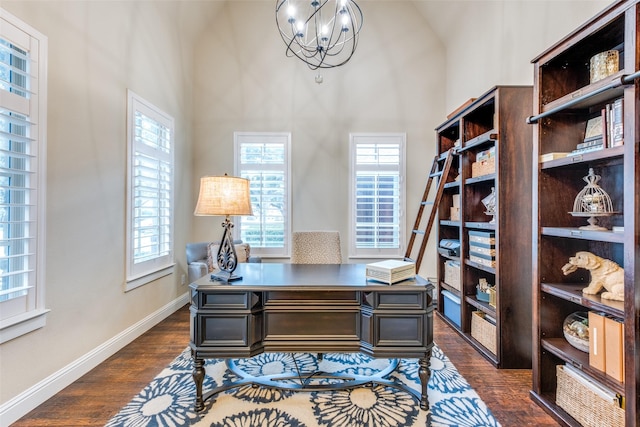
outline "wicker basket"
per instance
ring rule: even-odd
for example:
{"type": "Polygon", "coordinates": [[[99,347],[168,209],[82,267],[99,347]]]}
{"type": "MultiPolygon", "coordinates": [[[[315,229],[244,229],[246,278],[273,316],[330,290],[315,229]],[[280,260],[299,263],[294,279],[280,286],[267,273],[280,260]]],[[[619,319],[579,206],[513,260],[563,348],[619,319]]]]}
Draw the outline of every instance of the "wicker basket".
{"type": "Polygon", "coordinates": [[[461,290],[460,279],[460,264],[454,261],[449,260],[445,262],[444,271],[444,282],[455,289],[459,291],[461,290]]]}
{"type": "Polygon", "coordinates": [[[472,172],[471,174],[473,178],[490,174],[495,173],[495,157],[489,157],[491,158],[478,162],[472,163],[472,172]]]}
{"type": "Polygon", "coordinates": [[[599,427],[603,426],[612,427],[623,427],[625,423],[624,419],[625,415],[624,410],[614,403],[606,400],[597,394],[565,371],[565,366],[559,364],[556,368],[557,377],[556,404],[563,409],[576,420],[585,427],[599,427]]]}
{"type": "Polygon", "coordinates": [[[496,354],[496,326],[485,319],[485,313],[478,311],[472,312],[471,325],[471,335],[486,348],[494,354],[496,354]]]}

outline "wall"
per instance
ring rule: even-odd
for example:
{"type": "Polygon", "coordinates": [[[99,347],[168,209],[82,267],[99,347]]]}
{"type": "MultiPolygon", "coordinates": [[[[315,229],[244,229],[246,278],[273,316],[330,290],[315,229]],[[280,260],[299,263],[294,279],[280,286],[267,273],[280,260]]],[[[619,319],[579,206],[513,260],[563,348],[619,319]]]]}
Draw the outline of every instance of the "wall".
{"type": "Polygon", "coordinates": [[[161,2],[67,1],[18,1],[2,0],[2,7],[46,35],[49,42],[48,77],[48,121],[46,287],[46,308],[50,309],[45,327],[0,346],[1,404],[96,348],[142,319],[186,293],[187,287],[179,283],[184,270],[184,248],[192,215],[190,204],[191,177],[190,170],[192,137],[190,128],[193,54],[189,33],[180,29],[180,23],[186,21],[196,27],[198,15],[179,3],[161,2]],[[176,129],[176,244],[178,264],[174,274],[127,293],[122,290],[125,276],[126,130],[127,87],[175,117],[176,129]]]}
{"type": "MultiPolygon", "coordinates": [[[[346,262],[349,213],[349,132],[407,132],[407,225],[412,227],[434,153],[433,130],[444,115],[443,103],[444,59],[442,47],[411,2],[381,2],[360,2],[365,17],[357,52],[345,66],[319,72],[325,81],[318,85],[313,78],[318,72],[309,70],[303,61],[285,56],[285,46],[276,29],[272,3],[260,1],[227,2],[201,37],[195,49],[201,54],[195,72],[195,109],[198,113],[195,127],[193,194],[195,200],[200,175],[233,173],[233,131],[286,131],[292,133],[292,230],[339,230],[343,241],[343,257],[346,262]]],[[[217,219],[195,217],[192,237],[197,240],[219,238],[221,231],[217,219]]],[[[425,257],[426,271],[434,271],[434,257],[425,257]]]]}
{"type": "Polygon", "coordinates": [[[484,1],[468,0],[462,1],[430,0],[416,2],[417,6],[444,44],[446,51],[446,111],[451,112],[470,98],[479,96],[495,85],[533,85],[533,67],[531,60],[613,2],[609,0],[530,0],[484,1]]]}

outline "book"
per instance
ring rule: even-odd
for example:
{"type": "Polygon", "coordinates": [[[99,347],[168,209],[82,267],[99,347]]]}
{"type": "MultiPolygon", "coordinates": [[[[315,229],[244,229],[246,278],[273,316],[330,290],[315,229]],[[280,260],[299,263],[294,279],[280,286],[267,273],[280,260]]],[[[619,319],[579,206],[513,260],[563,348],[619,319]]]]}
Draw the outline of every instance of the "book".
{"type": "Polygon", "coordinates": [[[623,145],[624,141],[623,111],[623,107],[622,98],[621,98],[614,101],[611,106],[611,133],[610,146],[614,147],[623,145]]]}
{"type": "Polygon", "coordinates": [[[586,125],[585,134],[585,141],[594,138],[598,137],[602,137],[603,131],[603,119],[601,114],[588,120],[586,125]]]}
{"type": "Polygon", "coordinates": [[[564,158],[568,156],[570,154],[567,152],[550,152],[552,153],[548,153],[540,155],[540,163],[545,162],[553,160],[560,158],[564,158]]]}
{"type": "Polygon", "coordinates": [[[600,150],[604,148],[604,147],[601,141],[599,144],[594,145],[578,149],[577,147],[575,151],[574,149],[569,155],[570,156],[578,155],[586,153],[600,150]]]}
{"type": "Polygon", "coordinates": [[[577,144],[576,149],[582,149],[596,146],[600,145],[604,145],[603,137],[602,135],[598,135],[598,136],[587,138],[586,137],[583,143],[581,143],[577,144]]]}
{"type": "Polygon", "coordinates": [[[605,341],[604,336],[605,332],[604,323],[605,318],[603,313],[597,313],[590,310],[588,314],[589,330],[589,362],[590,366],[603,372],[605,371],[605,341]]]}
{"type": "Polygon", "coordinates": [[[608,149],[609,145],[609,137],[607,127],[608,127],[607,120],[607,111],[606,107],[601,109],[602,125],[602,126],[603,147],[608,149]]]}
{"type": "Polygon", "coordinates": [[[607,316],[604,320],[605,350],[605,373],[620,382],[624,382],[624,351],[623,353],[624,326],[621,319],[614,318],[607,316]]]}

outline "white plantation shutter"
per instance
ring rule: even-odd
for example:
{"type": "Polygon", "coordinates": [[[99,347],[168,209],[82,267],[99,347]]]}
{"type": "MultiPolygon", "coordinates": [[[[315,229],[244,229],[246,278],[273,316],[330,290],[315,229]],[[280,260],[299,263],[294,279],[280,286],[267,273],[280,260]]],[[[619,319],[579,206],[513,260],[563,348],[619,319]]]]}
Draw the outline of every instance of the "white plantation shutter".
{"type": "Polygon", "coordinates": [[[405,138],[404,134],[351,134],[351,200],[350,205],[351,219],[350,257],[402,257],[404,250],[404,200],[405,138]]]}
{"type": "Polygon", "coordinates": [[[251,252],[264,257],[289,257],[290,215],[290,164],[289,157],[291,133],[268,133],[236,132],[234,136],[235,142],[235,174],[250,181],[250,191],[253,215],[234,218],[235,232],[239,238],[251,246],[251,252]]]}
{"type": "Polygon", "coordinates": [[[6,341],[44,325],[44,236],[45,181],[46,89],[46,62],[47,38],[0,8],[0,333],[0,342],[6,341]]]}
{"type": "Polygon", "coordinates": [[[127,250],[128,267],[127,272],[127,289],[134,288],[171,272],[173,265],[173,188],[174,171],[173,150],[174,120],[129,90],[129,173],[128,188],[129,196],[127,250]]]}

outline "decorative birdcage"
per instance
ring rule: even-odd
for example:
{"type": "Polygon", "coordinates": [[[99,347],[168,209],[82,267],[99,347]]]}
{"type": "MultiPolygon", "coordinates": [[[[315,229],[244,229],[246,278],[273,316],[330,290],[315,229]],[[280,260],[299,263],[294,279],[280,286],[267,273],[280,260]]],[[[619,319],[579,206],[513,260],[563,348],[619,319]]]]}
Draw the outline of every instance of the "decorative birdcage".
{"type": "Polygon", "coordinates": [[[589,168],[588,175],[582,179],[588,184],[579,192],[574,201],[573,210],[570,214],[577,217],[589,217],[588,221],[589,225],[578,227],[583,230],[595,230],[602,231],[607,229],[597,224],[597,217],[608,216],[615,214],[610,197],[598,184],[602,176],[594,174],[593,168],[589,168]]]}
{"type": "Polygon", "coordinates": [[[484,205],[486,209],[485,214],[493,217],[489,223],[491,224],[495,224],[495,219],[496,211],[495,213],[496,204],[496,200],[495,187],[492,187],[490,194],[481,200],[484,205]]]}

